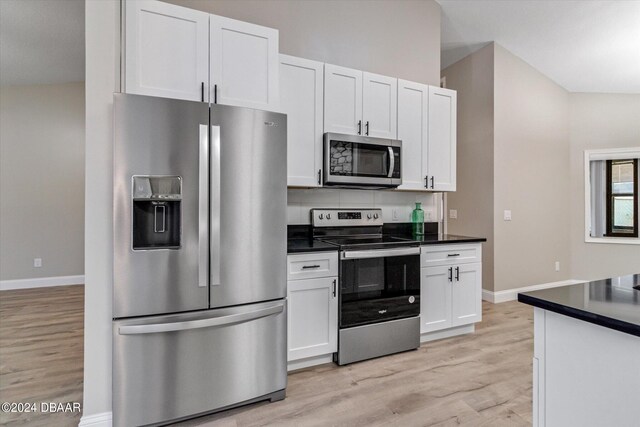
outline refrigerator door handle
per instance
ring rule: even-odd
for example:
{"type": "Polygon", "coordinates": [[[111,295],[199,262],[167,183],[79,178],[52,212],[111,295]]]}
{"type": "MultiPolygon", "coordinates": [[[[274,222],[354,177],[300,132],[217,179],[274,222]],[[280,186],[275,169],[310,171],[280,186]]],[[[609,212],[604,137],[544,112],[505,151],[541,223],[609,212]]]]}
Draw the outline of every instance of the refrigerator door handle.
{"type": "Polygon", "coordinates": [[[200,124],[199,152],[199,181],[198,185],[199,199],[199,213],[198,236],[198,287],[208,287],[208,248],[209,244],[208,227],[208,213],[209,199],[208,186],[209,164],[209,153],[208,126],[200,124]]]}
{"type": "Polygon", "coordinates": [[[220,285],[220,197],[220,169],[221,165],[220,160],[220,126],[211,126],[211,162],[210,185],[210,195],[211,199],[210,204],[211,208],[210,213],[210,234],[211,274],[210,285],[220,285]]]}
{"type": "Polygon", "coordinates": [[[277,305],[248,312],[229,315],[221,317],[217,317],[187,321],[162,323],[154,324],[120,326],[117,332],[121,335],[133,335],[155,333],[162,333],[203,328],[225,326],[250,321],[280,313],[284,311],[284,302],[277,305]]]}

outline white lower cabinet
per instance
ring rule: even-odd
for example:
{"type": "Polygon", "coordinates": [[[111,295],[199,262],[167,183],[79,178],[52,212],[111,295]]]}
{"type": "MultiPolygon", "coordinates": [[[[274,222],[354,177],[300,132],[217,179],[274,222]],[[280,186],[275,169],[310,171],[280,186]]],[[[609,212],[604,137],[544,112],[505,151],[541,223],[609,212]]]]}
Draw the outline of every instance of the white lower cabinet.
{"type": "Polygon", "coordinates": [[[481,321],[482,316],[481,251],[480,243],[469,245],[443,245],[427,246],[422,248],[421,261],[421,324],[420,333],[424,334],[472,324],[481,321]],[[475,256],[463,256],[463,254],[475,254],[475,256]]]}
{"type": "Polygon", "coordinates": [[[292,271],[300,271],[298,280],[287,280],[288,327],[288,360],[289,370],[310,366],[331,361],[332,354],[337,351],[338,316],[338,284],[337,267],[338,259],[337,252],[319,252],[294,254],[288,256],[288,269],[290,278],[292,271]],[[327,268],[320,268],[326,264],[327,268]]]}
{"type": "Polygon", "coordinates": [[[288,361],[290,361],[333,353],[337,350],[338,309],[337,288],[337,277],[289,281],[288,284],[288,361]]]}

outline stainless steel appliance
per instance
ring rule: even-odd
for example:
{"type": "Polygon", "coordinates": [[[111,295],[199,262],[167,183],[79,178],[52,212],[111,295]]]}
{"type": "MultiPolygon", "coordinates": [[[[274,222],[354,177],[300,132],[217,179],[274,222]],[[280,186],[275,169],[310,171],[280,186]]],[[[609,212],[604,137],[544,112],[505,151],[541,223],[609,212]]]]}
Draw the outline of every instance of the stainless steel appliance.
{"type": "Polygon", "coordinates": [[[335,355],[335,361],[340,365],[407,350],[419,348],[420,280],[420,247],[417,241],[382,234],[382,213],[380,209],[312,209],[311,213],[314,238],[339,246],[339,320],[338,351],[335,355]]]}
{"type": "Polygon", "coordinates": [[[332,133],[324,133],[324,185],[347,187],[370,187],[379,188],[396,187],[402,184],[401,161],[401,153],[402,141],[396,140],[332,133]]]}
{"type": "Polygon", "coordinates": [[[115,94],[114,209],[113,403],[114,424],[118,426],[157,424],[199,415],[258,400],[283,398],[286,385],[286,167],[286,115],[248,109],[135,95],[115,94]]]}

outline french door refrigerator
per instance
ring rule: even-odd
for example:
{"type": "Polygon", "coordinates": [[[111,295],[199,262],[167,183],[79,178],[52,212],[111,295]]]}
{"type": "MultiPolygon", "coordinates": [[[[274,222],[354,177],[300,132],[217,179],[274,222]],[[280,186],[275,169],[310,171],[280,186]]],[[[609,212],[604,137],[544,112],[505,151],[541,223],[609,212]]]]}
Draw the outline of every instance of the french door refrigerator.
{"type": "Polygon", "coordinates": [[[242,108],[135,95],[115,94],[114,194],[113,395],[113,417],[115,426],[161,424],[263,399],[282,400],[286,383],[286,123],[286,115],[242,108]]]}

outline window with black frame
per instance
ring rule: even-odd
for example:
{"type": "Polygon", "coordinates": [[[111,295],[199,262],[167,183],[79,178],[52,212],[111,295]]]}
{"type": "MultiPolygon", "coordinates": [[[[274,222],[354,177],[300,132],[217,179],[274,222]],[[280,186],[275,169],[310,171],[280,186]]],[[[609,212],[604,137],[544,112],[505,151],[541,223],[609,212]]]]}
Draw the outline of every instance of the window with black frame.
{"type": "Polygon", "coordinates": [[[638,237],[638,159],[606,160],[606,237],[638,237]]]}

